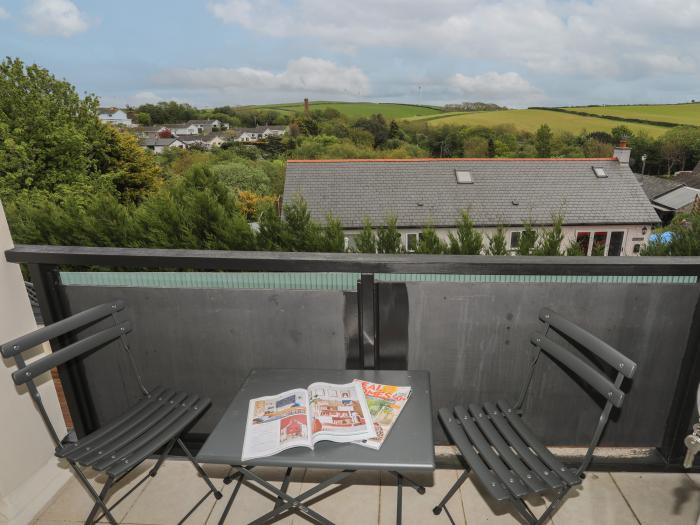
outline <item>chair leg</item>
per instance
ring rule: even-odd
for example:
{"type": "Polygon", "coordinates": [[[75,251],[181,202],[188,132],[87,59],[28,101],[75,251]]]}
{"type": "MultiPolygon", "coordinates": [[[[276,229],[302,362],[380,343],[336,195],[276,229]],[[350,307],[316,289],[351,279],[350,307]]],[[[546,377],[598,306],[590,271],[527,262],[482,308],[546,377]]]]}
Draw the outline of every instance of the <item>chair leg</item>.
{"type": "Polygon", "coordinates": [[[175,438],[169,442],[163,451],[160,455],[156,463],[149,473],[150,477],[155,477],[158,471],[169,454],[177,440],[177,438],[175,438]]]}
{"type": "Polygon", "coordinates": [[[536,522],[537,525],[544,524],[560,507],[562,502],[568,493],[571,489],[571,487],[567,487],[567,488],[558,493],[558,497],[552,501],[550,505],[536,522]]]}
{"type": "MultiPolygon", "coordinates": [[[[108,493],[114,482],[114,478],[112,476],[108,476],[107,480],[104,486],[99,494],[99,499],[104,502],[106,502],[106,497],[108,493]]],[[[84,523],[84,525],[93,525],[96,521],[96,515],[100,506],[96,501],[92,508],[90,513],[84,523]]]]}
{"type": "Polygon", "coordinates": [[[205,482],[214,496],[217,500],[222,498],[221,492],[217,490],[206,473],[201,466],[195,459],[180,437],[178,437],[177,440],[178,445],[182,448],[190,461],[198,472],[203,478],[205,482]]]}
{"type": "Polygon", "coordinates": [[[471,469],[466,468],[442,500],[437,506],[433,508],[433,513],[438,516],[449,500],[459,489],[461,485],[465,482],[469,475],[471,469]]]}
{"type": "MultiPolygon", "coordinates": [[[[79,478],[79,480],[87,490],[94,501],[96,506],[100,508],[111,525],[118,525],[116,520],[111,513],[105,502],[92,486],[84,474],[80,469],[77,464],[71,461],[69,464],[79,478]]],[[[106,493],[105,489],[103,488],[102,492],[106,493]]]]}

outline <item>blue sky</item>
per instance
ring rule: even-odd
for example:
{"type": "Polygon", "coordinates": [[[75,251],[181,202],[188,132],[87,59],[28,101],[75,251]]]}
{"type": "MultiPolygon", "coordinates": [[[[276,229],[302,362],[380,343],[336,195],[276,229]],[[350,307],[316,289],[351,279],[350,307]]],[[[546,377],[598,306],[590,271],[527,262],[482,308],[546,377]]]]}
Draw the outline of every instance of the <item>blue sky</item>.
{"type": "Polygon", "coordinates": [[[297,101],[307,96],[313,100],[358,100],[435,103],[478,101],[495,102],[511,106],[678,102],[700,99],[700,33],[700,2],[689,0],[437,0],[418,2],[406,0],[335,2],[328,0],[140,0],[99,1],[63,0],[0,0],[0,53],[41,65],[75,84],[79,90],[98,94],[106,105],[122,105],[173,99],[201,106],[297,101]]]}

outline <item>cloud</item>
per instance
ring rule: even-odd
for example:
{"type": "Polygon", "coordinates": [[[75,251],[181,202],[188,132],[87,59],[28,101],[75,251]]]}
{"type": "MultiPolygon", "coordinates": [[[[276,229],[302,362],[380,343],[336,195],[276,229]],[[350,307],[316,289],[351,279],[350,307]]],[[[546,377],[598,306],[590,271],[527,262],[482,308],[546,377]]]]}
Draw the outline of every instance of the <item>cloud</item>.
{"type": "Polygon", "coordinates": [[[25,29],[33,34],[68,37],[84,31],[90,26],[86,18],[72,1],[68,0],[33,0],[27,8],[26,13],[28,19],[25,25],[25,29]]]}
{"type": "Polygon", "coordinates": [[[303,57],[289,62],[286,69],[280,73],[247,67],[231,68],[182,68],[166,70],[156,75],[154,80],[157,84],[171,88],[204,89],[213,89],[231,91],[244,90],[258,92],[263,91],[277,91],[282,92],[343,94],[355,96],[363,96],[369,94],[369,79],[358,67],[343,67],[327,60],[316,58],[303,57]]]}
{"type": "Polygon", "coordinates": [[[532,71],[549,74],[626,79],[666,74],[671,71],[695,72],[698,65],[695,57],[700,55],[700,41],[697,37],[697,29],[700,25],[700,3],[686,0],[629,0],[622,2],[615,0],[435,0],[424,2],[357,0],[339,3],[321,0],[215,0],[208,4],[209,12],[223,23],[237,25],[273,38],[296,37],[315,40],[334,49],[353,52],[361,48],[433,49],[436,54],[482,60],[501,61],[505,64],[517,63],[532,71]]]}
{"type": "Polygon", "coordinates": [[[6,9],[1,6],[0,7],[0,20],[10,18],[10,14],[9,13],[6,9]]]}
{"type": "Polygon", "coordinates": [[[525,79],[517,73],[513,72],[503,73],[489,72],[480,75],[468,76],[458,73],[449,79],[448,84],[467,99],[471,101],[490,101],[514,104],[525,102],[531,102],[542,97],[541,92],[533,86],[525,79]]]}

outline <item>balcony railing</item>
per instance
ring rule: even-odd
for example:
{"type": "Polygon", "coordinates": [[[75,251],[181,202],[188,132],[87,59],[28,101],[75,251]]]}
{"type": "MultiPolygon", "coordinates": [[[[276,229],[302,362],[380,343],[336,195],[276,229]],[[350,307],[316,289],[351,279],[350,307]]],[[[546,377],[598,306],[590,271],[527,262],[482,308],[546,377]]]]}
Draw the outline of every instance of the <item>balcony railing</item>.
{"type": "MultiPolygon", "coordinates": [[[[125,314],[135,326],[131,342],[148,384],[164,383],[205,394],[213,398],[213,408],[190,434],[194,445],[210,431],[248,372],[252,367],[381,368],[427,369],[431,372],[434,407],[498,398],[516,399],[531,353],[528,334],[538,327],[537,312],[543,306],[550,306],[601,337],[640,364],[623,413],[613,415],[602,445],[649,449],[648,455],[635,460],[635,468],[678,468],[684,452],[682,441],[695,415],[695,392],[700,376],[700,307],[700,258],[503,257],[239,252],[36,246],[18,246],[6,252],[7,261],[27,264],[45,322],[49,323],[100,302],[121,298],[130,306],[125,314]],[[123,274],[87,274],[74,271],[98,268],[100,272],[130,270],[123,274]]],[[[125,363],[116,349],[88,356],[81,363],[59,370],[77,433],[89,432],[130,404],[125,363]]],[[[600,411],[584,389],[571,389],[571,380],[552,365],[536,378],[524,415],[539,434],[549,437],[549,445],[578,446],[588,444],[587,423],[600,411]]],[[[632,465],[620,457],[597,465],[609,469],[613,463],[632,465]]],[[[444,435],[435,421],[435,439],[444,444],[444,435]]]]}

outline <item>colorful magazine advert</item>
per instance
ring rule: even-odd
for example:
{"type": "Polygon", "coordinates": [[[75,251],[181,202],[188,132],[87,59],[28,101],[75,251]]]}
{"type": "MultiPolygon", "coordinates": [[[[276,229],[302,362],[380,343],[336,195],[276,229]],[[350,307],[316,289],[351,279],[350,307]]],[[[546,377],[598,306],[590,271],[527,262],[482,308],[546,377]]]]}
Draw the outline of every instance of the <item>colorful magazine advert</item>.
{"type": "Polygon", "coordinates": [[[361,386],[373,421],[376,436],[374,438],[364,439],[355,443],[374,449],[379,449],[386,439],[388,434],[409,398],[411,393],[411,388],[373,383],[357,379],[353,381],[361,386]]]}
{"type": "Polygon", "coordinates": [[[355,382],[341,385],[320,382],[311,384],[307,389],[294,389],[272,396],[262,397],[250,400],[242,456],[243,461],[255,458],[270,456],[287,449],[302,446],[313,449],[315,443],[324,440],[339,442],[352,442],[371,438],[375,436],[374,425],[361,386],[355,382]]]}

